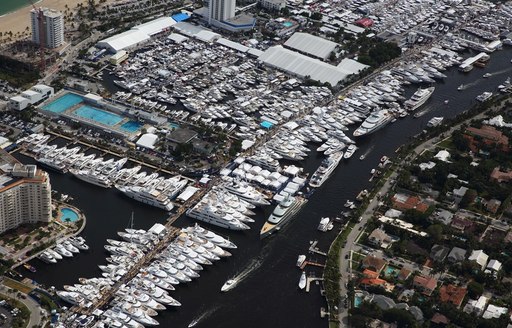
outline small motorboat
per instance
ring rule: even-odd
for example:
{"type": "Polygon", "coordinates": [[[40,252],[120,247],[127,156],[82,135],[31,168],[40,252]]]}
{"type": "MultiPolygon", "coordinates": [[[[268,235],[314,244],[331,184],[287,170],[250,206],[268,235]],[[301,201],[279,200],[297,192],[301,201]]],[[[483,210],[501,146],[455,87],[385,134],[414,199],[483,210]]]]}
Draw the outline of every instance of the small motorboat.
{"type": "Polygon", "coordinates": [[[296,265],[298,266],[296,267],[300,267],[303,264],[306,259],[306,255],[299,255],[297,261],[296,265]]]}
{"type": "Polygon", "coordinates": [[[447,98],[444,102],[444,104],[448,104],[449,102],[449,100],[447,98]]]}
{"type": "Polygon", "coordinates": [[[483,78],[487,78],[493,75],[490,73],[485,73],[483,76],[483,78]]]}
{"type": "Polygon", "coordinates": [[[303,271],[300,278],[299,283],[298,285],[300,289],[304,289],[306,286],[306,275],[305,271],[303,271]]]}
{"type": "Polygon", "coordinates": [[[456,89],[459,91],[465,90],[464,89],[464,85],[462,84],[456,89]]]}
{"type": "Polygon", "coordinates": [[[238,282],[238,280],[234,279],[228,279],[225,284],[221,287],[221,292],[226,292],[230,290],[236,286],[238,282]]]}

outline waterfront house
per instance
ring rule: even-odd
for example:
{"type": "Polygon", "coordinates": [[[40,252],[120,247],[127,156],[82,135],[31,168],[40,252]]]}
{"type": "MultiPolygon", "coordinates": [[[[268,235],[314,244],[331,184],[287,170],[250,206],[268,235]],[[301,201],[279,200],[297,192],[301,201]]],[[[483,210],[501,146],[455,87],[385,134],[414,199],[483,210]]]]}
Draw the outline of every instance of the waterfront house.
{"type": "Polygon", "coordinates": [[[387,261],[384,260],[380,258],[374,256],[368,255],[363,259],[362,264],[362,268],[365,269],[370,269],[380,274],[381,272],[387,264],[387,261]]]}
{"type": "Polygon", "coordinates": [[[422,213],[426,212],[428,210],[429,206],[421,200],[418,196],[414,196],[408,195],[401,193],[396,193],[391,199],[392,205],[394,208],[403,211],[413,209],[422,213]]]}
{"type": "Polygon", "coordinates": [[[458,247],[453,247],[449,254],[448,255],[447,260],[451,263],[456,263],[460,262],[464,260],[467,252],[466,250],[458,247]]]}
{"type": "Polygon", "coordinates": [[[383,230],[379,228],[375,228],[369,236],[368,238],[368,242],[373,245],[377,247],[383,248],[385,249],[389,247],[394,240],[383,230]]]}
{"type": "Polygon", "coordinates": [[[502,132],[491,126],[484,125],[480,128],[472,127],[467,128],[465,132],[464,137],[468,140],[470,149],[476,154],[483,145],[488,146],[493,146],[498,149],[504,152],[509,152],[509,142],[508,137],[503,134],[502,132]]]}
{"type": "Polygon", "coordinates": [[[436,289],[437,285],[437,279],[433,278],[434,277],[415,276],[413,280],[413,287],[414,287],[423,294],[427,296],[431,296],[434,290],[436,289]]]}
{"type": "Polygon", "coordinates": [[[463,301],[465,296],[467,293],[467,288],[464,287],[460,287],[450,284],[446,285],[444,285],[440,288],[439,293],[440,301],[444,303],[451,303],[454,305],[458,308],[460,307],[463,301]]]}

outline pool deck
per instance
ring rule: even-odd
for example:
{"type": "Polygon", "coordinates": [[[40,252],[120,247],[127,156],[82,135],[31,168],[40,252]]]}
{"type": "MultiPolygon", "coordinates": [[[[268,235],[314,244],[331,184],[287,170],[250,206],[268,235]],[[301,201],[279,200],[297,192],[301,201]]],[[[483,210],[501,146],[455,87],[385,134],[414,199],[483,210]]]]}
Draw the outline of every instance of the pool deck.
{"type": "Polygon", "coordinates": [[[145,126],[144,124],[137,131],[129,131],[121,128],[122,125],[132,120],[132,118],[128,117],[124,114],[122,109],[119,109],[119,113],[88,103],[84,101],[74,105],[60,112],[55,112],[42,108],[46,105],[55,101],[66,94],[76,94],[80,96],[84,96],[77,92],[66,90],[61,90],[56,95],[37,107],[42,113],[46,113],[50,115],[65,118],[77,123],[81,123],[106,132],[111,133],[130,140],[134,140],[140,133],[145,126]],[[85,105],[87,105],[96,109],[99,110],[117,115],[123,118],[121,121],[113,125],[104,124],[98,121],[85,118],[74,113],[76,110],[85,105]]]}

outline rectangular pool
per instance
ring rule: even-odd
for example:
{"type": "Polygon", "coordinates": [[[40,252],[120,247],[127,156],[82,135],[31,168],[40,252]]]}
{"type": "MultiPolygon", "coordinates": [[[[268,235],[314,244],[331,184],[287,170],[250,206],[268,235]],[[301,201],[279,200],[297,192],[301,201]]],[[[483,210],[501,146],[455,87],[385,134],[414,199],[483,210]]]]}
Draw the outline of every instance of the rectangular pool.
{"type": "Polygon", "coordinates": [[[143,125],[142,123],[135,121],[128,121],[120,126],[120,129],[132,133],[137,131],[140,130],[143,125]]]}
{"type": "Polygon", "coordinates": [[[120,123],[124,118],[116,114],[105,111],[87,105],[83,105],[76,110],[75,109],[74,114],[82,118],[88,119],[100,123],[104,125],[113,126],[120,123]]]}
{"type": "Polygon", "coordinates": [[[70,108],[78,104],[83,102],[83,98],[81,96],[71,93],[66,93],[66,94],[53,101],[46,105],[42,107],[42,109],[56,113],[60,113],[65,111],[70,108]]]}

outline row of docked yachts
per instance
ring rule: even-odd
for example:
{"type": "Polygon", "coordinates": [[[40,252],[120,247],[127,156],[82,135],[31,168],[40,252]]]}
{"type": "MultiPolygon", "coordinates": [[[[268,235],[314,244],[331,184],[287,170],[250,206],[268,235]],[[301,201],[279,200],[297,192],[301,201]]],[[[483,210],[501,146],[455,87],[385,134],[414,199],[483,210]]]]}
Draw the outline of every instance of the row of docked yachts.
{"type": "MultiPolygon", "coordinates": [[[[161,176],[157,173],[147,173],[138,165],[131,168],[123,168],[129,159],[123,158],[116,160],[112,158],[107,160],[100,157],[96,158],[96,154],[85,155],[78,146],[71,148],[45,144],[47,138],[44,143],[39,143],[30,147],[34,154],[37,162],[44,167],[63,173],[68,171],[80,180],[105,188],[114,186],[125,195],[137,201],[169,211],[173,209],[172,201],[187,184],[188,180],[180,176],[176,176],[168,178],[161,176]]],[[[25,140],[42,140],[37,134],[25,140]]]]}
{"type": "Polygon", "coordinates": [[[70,237],[63,241],[59,243],[53,248],[49,248],[45,250],[38,255],[39,259],[46,263],[53,264],[60,260],[64,258],[70,258],[77,254],[81,251],[85,251],[89,250],[89,246],[86,243],[84,238],[80,236],[76,236],[74,237],[70,237]]]}
{"type": "MultiPolygon", "coordinates": [[[[104,249],[111,255],[107,258],[108,264],[99,266],[103,276],[92,278],[80,278],[77,284],[64,286],[64,290],[57,291],[57,295],[66,302],[86,308],[91,306],[97,301],[109,293],[113,293],[113,297],[106,310],[96,310],[89,320],[96,327],[126,327],[135,328],[160,325],[154,317],[161,311],[169,307],[178,307],[182,304],[169,294],[180,284],[188,283],[200,277],[200,273],[204,268],[223,258],[231,256],[229,250],[236,249],[236,245],[227,239],[197,225],[182,229],[177,237],[165,248],[145,267],[141,268],[134,278],[121,284],[117,283],[150,251],[158,244],[163,236],[154,233],[152,229],[146,230],[127,229],[117,234],[124,240],[108,239],[104,249]]],[[[75,321],[88,319],[74,316],[66,322],[71,325],[75,321]]]]}

